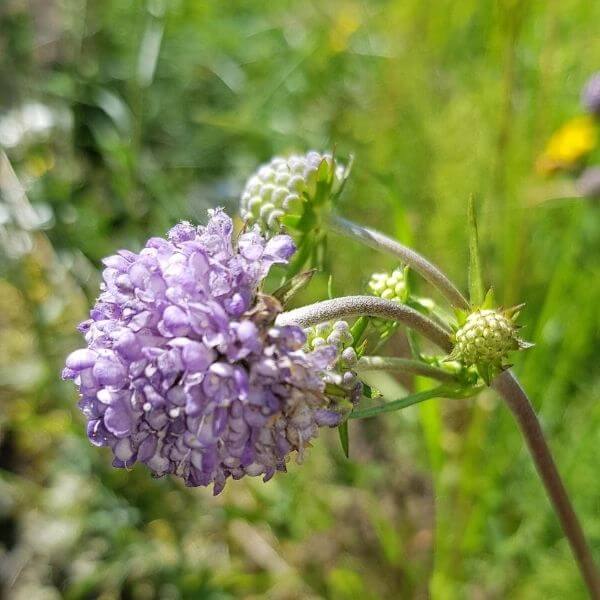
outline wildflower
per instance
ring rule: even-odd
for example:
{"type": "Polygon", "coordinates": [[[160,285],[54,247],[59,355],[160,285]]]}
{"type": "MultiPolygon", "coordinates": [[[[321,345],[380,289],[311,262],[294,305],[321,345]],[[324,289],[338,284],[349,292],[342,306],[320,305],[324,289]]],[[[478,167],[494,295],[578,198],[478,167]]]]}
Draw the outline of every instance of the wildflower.
{"type": "Polygon", "coordinates": [[[597,72],[589,78],[584,87],[581,98],[584,109],[593,114],[600,115],[600,72],[597,72]]]}
{"type": "Polygon", "coordinates": [[[255,229],[241,235],[234,244],[231,219],[221,210],[211,211],[207,226],[197,228],[184,221],[169,231],[168,239],[151,238],[139,254],[124,250],[104,260],[102,291],[88,319],[80,325],[88,346],[69,355],[62,377],[76,381],[80,395],[79,405],[88,420],[87,431],[92,444],[111,447],[116,467],[131,467],[137,460],[147,465],[156,477],[171,473],[182,477],[189,486],[214,484],[214,494],[221,492],[227,479],[261,475],[267,480],[277,471],[285,471],[289,455],[296,450],[299,459],[321,425],[335,426],[343,420],[336,399],[326,396],[324,374],[337,360],[337,348],[326,344],[311,351],[304,349],[307,337],[300,327],[274,325],[281,308],[276,300],[259,292],[261,282],[273,264],[286,263],[295,250],[291,237],[279,234],[267,241],[255,229]]]}
{"type": "Polygon", "coordinates": [[[271,234],[278,231],[283,223],[293,229],[313,226],[308,217],[315,214],[320,205],[325,204],[330,195],[339,191],[345,176],[345,168],[336,162],[331,155],[312,151],[303,156],[294,155],[287,158],[275,157],[268,163],[262,166],[258,170],[248,181],[242,194],[240,212],[243,220],[250,224],[257,223],[263,231],[271,234]]]}
{"type": "Polygon", "coordinates": [[[490,309],[479,309],[469,314],[454,334],[454,348],[447,360],[458,360],[467,366],[476,366],[480,374],[488,384],[494,375],[508,367],[504,363],[511,351],[525,349],[532,346],[517,336],[517,327],[514,322],[518,313],[518,307],[507,311],[502,311],[490,309]]]}
{"type": "Polygon", "coordinates": [[[597,132],[595,124],[591,117],[585,116],[571,119],[552,136],[548,143],[544,152],[538,160],[537,168],[542,173],[550,173],[559,169],[568,169],[573,167],[590,152],[595,148],[597,141],[597,132]]]}

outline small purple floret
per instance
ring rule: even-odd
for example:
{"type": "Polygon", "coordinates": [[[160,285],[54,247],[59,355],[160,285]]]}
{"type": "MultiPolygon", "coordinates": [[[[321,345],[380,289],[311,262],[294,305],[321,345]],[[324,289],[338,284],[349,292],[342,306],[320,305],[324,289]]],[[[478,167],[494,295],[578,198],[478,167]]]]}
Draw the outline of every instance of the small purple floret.
{"type": "Polygon", "coordinates": [[[268,481],[276,471],[283,471],[292,450],[300,455],[321,426],[338,426],[342,417],[326,394],[323,373],[335,359],[335,348],[305,351],[306,336],[299,327],[273,325],[280,307],[272,298],[258,294],[259,286],[273,264],[286,263],[295,250],[292,239],[282,234],[267,241],[256,231],[244,232],[234,244],[232,221],[222,210],[214,210],[206,227],[195,227],[185,221],[174,227],[165,239],[152,237],[138,255],[124,250],[104,260],[102,291],[87,321],[79,325],[88,345],[68,356],[62,377],[75,380],[80,392],[79,406],[88,419],[87,434],[94,445],[111,447],[116,467],[130,467],[137,461],[145,463],[155,475],[176,474],[191,486],[214,484],[214,493],[221,492],[228,477],[261,476],[268,481]]]}

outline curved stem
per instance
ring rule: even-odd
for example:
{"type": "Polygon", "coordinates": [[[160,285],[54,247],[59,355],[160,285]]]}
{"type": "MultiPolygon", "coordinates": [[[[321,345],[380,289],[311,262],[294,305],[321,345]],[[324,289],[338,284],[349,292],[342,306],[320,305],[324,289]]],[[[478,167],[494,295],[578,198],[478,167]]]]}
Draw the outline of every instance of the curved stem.
{"type": "Polygon", "coordinates": [[[360,358],[355,368],[357,372],[366,371],[374,371],[378,370],[389,371],[399,371],[431,378],[441,381],[457,383],[457,378],[453,374],[438,367],[432,366],[417,360],[408,359],[396,357],[366,356],[360,358]]]}
{"type": "Polygon", "coordinates": [[[600,599],[600,578],[589,547],[587,543],[581,526],[560,476],[538,419],[530,402],[525,392],[514,375],[510,371],[506,371],[495,379],[492,386],[503,398],[515,417],[524,436],[536,466],[539,475],[543,482],[565,534],[570,544],[588,588],[591,598],[600,599]]]}
{"type": "Polygon", "coordinates": [[[277,325],[289,325],[293,324],[303,327],[307,327],[332,320],[363,316],[378,317],[394,321],[398,321],[420,333],[448,352],[452,349],[452,345],[449,332],[433,321],[415,310],[405,305],[373,296],[347,296],[320,302],[282,313],[277,317],[277,325]]]}
{"type": "Polygon", "coordinates": [[[370,247],[395,256],[420,274],[443,294],[454,307],[469,310],[469,302],[458,289],[441,270],[418,253],[377,231],[361,226],[332,213],[329,217],[329,224],[332,230],[341,235],[357,240],[370,247]]]}
{"type": "MultiPolygon", "coordinates": [[[[590,550],[545,438],[540,424],[527,396],[511,371],[506,371],[495,379],[492,385],[504,400],[517,420],[544,486],[571,547],[592,599],[600,600],[600,579],[590,550]]],[[[409,307],[375,297],[367,296],[356,296],[339,298],[318,303],[280,314],[276,323],[283,325],[295,324],[306,327],[333,319],[357,316],[369,316],[382,317],[401,322],[422,334],[447,352],[451,351],[452,345],[449,332],[409,307]]]]}

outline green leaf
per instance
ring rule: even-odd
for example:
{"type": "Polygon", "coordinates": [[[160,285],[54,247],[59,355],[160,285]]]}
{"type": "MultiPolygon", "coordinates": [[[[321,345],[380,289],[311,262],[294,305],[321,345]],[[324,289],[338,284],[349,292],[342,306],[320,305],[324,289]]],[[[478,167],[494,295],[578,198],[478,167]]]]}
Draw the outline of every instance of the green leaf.
{"type": "Polygon", "coordinates": [[[355,410],[348,416],[351,419],[369,418],[383,413],[390,412],[402,409],[424,401],[430,399],[438,397],[444,397],[445,386],[441,386],[428,390],[409,395],[404,398],[386,403],[381,405],[370,407],[360,410],[355,410]]]}
{"type": "Polygon", "coordinates": [[[370,407],[360,410],[353,410],[348,418],[352,419],[369,418],[384,413],[396,411],[433,398],[467,398],[475,395],[482,390],[482,386],[477,386],[471,387],[442,385],[428,390],[411,394],[401,399],[370,407]]]}
{"type": "Polygon", "coordinates": [[[487,292],[481,306],[482,309],[493,309],[495,306],[495,297],[493,289],[494,288],[490,288],[487,292]]]}
{"type": "Polygon", "coordinates": [[[414,359],[419,359],[421,355],[421,350],[420,346],[419,339],[415,331],[411,329],[407,329],[406,334],[407,339],[411,353],[414,359]]]}
{"type": "Polygon", "coordinates": [[[340,441],[345,457],[349,459],[349,439],[348,422],[346,419],[338,428],[338,432],[340,441]]]}
{"type": "Polygon", "coordinates": [[[363,390],[362,392],[363,396],[369,399],[373,399],[382,397],[383,395],[380,391],[367,384],[363,381],[363,390]]]}
{"type": "Polygon", "coordinates": [[[350,331],[353,338],[353,345],[355,349],[356,349],[361,340],[361,339],[369,323],[370,319],[369,317],[360,316],[355,322],[352,326],[350,331]]]}
{"type": "Polygon", "coordinates": [[[287,271],[290,278],[296,275],[304,268],[310,257],[312,249],[312,236],[304,234],[301,238],[297,246],[297,250],[292,259],[288,267],[287,271]]]}
{"type": "Polygon", "coordinates": [[[469,283],[470,303],[474,306],[480,306],[484,299],[484,293],[483,282],[480,259],[478,235],[477,225],[474,204],[474,198],[470,195],[468,206],[469,247],[469,283]]]}
{"type": "Polygon", "coordinates": [[[491,383],[498,371],[493,365],[485,363],[481,363],[476,365],[478,373],[485,382],[488,387],[491,383]]]}
{"type": "Polygon", "coordinates": [[[295,215],[285,214],[279,218],[279,222],[287,227],[291,229],[298,229],[303,215],[295,215]]]}
{"type": "Polygon", "coordinates": [[[316,272],[316,269],[312,269],[298,274],[294,276],[273,292],[273,296],[281,303],[282,307],[286,308],[289,303],[297,293],[307,286],[316,272]]]}

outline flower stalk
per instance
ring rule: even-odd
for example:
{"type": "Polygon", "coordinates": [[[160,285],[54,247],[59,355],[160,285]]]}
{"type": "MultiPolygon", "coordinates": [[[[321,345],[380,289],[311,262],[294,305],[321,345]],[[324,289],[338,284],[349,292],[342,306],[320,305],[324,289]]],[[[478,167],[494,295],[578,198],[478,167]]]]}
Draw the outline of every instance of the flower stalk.
{"type": "Polygon", "coordinates": [[[512,372],[508,369],[497,377],[491,385],[505,401],[515,418],[523,434],[539,475],[543,483],[574,554],[588,589],[591,598],[595,600],[600,598],[600,577],[582,528],[561,478],[544,435],[541,425],[526,393],[512,372]]]}
{"type": "MultiPolygon", "coordinates": [[[[600,578],[590,549],[584,536],[582,528],[560,476],[538,419],[528,397],[511,370],[506,370],[492,382],[492,386],[504,400],[517,420],[542,481],[566,536],[570,544],[591,598],[600,600],[600,578]]],[[[451,334],[426,317],[404,305],[374,297],[362,296],[344,297],[317,303],[280,314],[277,322],[281,325],[296,324],[303,327],[311,326],[332,319],[366,316],[389,318],[398,321],[420,333],[447,352],[452,349],[451,334]]],[[[434,396],[433,393],[425,398],[417,397],[409,405],[434,396]]],[[[429,264],[426,260],[422,259],[419,263],[429,264]]]]}
{"type": "Polygon", "coordinates": [[[460,291],[441,270],[418,253],[383,234],[375,230],[361,226],[334,214],[330,214],[328,222],[331,229],[338,234],[360,242],[374,249],[394,256],[417,272],[444,295],[454,308],[469,310],[470,304],[460,291]]]}
{"type": "Polygon", "coordinates": [[[303,327],[308,327],[329,321],[364,316],[368,316],[382,318],[400,322],[420,333],[448,352],[452,350],[452,344],[449,331],[417,311],[403,304],[373,296],[347,296],[319,302],[279,314],[276,323],[281,326],[294,324],[303,327]]]}
{"type": "Polygon", "coordinates": [[[402,372],[431,378],[439,381],[451,383],[460,383],[456,375],[438,367],[416,360],[397,357],[363,356],[359,360],[355,368],[358,372],[379,371],[383,371],[402,372]]]}

